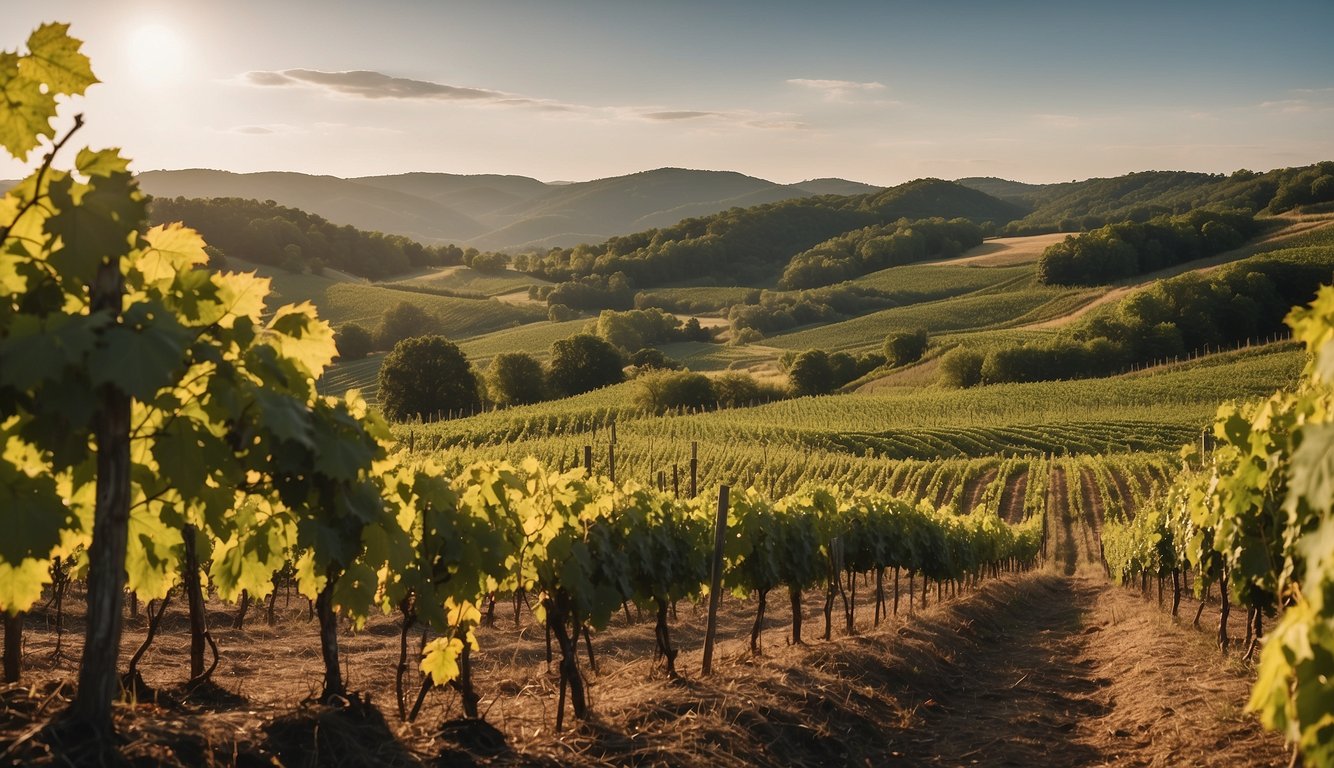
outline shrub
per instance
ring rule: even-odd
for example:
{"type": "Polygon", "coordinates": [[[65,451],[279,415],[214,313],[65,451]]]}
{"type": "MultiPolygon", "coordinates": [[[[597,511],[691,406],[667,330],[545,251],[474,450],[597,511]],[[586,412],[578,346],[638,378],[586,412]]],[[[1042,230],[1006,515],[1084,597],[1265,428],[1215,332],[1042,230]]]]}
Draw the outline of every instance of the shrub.
{"type": "Polygon", "coordinates": [[[975,386],[981,382],[981,372],[985,357],[979,352],[963,347],[956,347],[943,356],[940,363],[940,373],[941,383],[947,386],[961,388],[975,386]]]}
{"type": "Polygon", "coordinates": [[[519,352],[509,352],[500,354],[493,358],[485,373],[485,381],[490,400],[498,405],[507,406],[528,404],[543,401],[545,394],[545,381],[540,363],[530,354],[519,352]]]}
{"type": "Polygon", "coordinates": [[[883,349],[885,363],[895,367],[905,365],[920,359],[925,352],[929,342],[928,332],[924,329],[919,328],[912,331],[898,332],[887,335],[884,342],[883,349]]]}
{"type": "Polygon", "coordinates": [[[715,393],[710,379],[702,374],[688,371],[655,371],[639,377],[636,382],[634,398],[637,406],[646,410],[657,413],[686,408],[712,408],[715,404],[715,393]]]}
{"type": "Polygon", "coordinates": [[[339,329],[335,337],[339,359],[345,361],[362,359],[374,349],[374,341],[370,332],[359,324],[348,324],[339,329]]]}

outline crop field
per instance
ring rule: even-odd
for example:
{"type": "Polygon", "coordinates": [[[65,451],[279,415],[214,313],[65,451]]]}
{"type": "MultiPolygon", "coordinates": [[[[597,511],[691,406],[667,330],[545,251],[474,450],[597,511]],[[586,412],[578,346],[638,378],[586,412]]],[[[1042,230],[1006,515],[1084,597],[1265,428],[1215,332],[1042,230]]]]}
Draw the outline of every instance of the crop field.
{"type": "Polygon", "coordinates": [[[1011,325],[1024,316],[1054,301],[1064,300],[1081,291],[1048,287],[1032,287],[1008,292],[975,294],[887,309],[840,322],[798,330],[769,337],[763,342],[767,345],[790,350],[821,349],[829,351],[861,351],[879,348],[887,332],[925,327],[932,334],[968,330],[978,330],[1011,325]]]}
{"type": "Polygon", "coordinates": [[[525,290],[529,287],[550,284],[546,281],[523,273],[506,270],[502,272],[480,272],[465,266],[442,267],[426,274],[395,282],[408,286],[439,290],[481,294],[487,296],[493,296],[525,290]]]}

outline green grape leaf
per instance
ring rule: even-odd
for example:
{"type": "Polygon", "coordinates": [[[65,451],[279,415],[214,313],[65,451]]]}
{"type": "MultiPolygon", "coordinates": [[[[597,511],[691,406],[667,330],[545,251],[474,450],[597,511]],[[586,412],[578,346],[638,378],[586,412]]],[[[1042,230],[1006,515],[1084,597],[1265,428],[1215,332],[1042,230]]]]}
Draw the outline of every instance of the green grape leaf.
{"type": "Polygon", "coordinates": [[[458,678],[460,671],[458,659],[464,648],[464,643],[459,637],[436,637],[425,646],[423,658],[419,669],[425,674],[430,675],[436,685],[444,685],[458,678]]]}
{"type": "Polygon", "coordinates": [[[254,273],[228,273],[226,274],[214,274],[213,279],[218,286],[218,299],[224,308],[227,315],[218,323],[225,328],[232,328],[237,318],[246,317],[258,320],[263,313],[266,299],[270,292],[271,279],[259,277],[254,273]]]}
{"type": "Polygon", "coordinates": [[[1311,424],[1302,429],[1302,443],[1292,454],[1290,468],[1288,505],[1291,509],[1299,499],[1304,499],[1311,508],[1318,511],[1327,511],[1334,502],[1334,423],[1311,424]]]}
{"type": "Polygon", "coordinates": [[[12,615],[29,609],[41,599],[44,586],[50,582],[49,559],[44,557],[26,559],[16,564],[8,562],[0,562],[0,609],[12,615]]]}
{"type": "Polygon", "coordinates": [[[285,305],[277,310],[268,326],[279,349],[284,356],[297,361],[306,368],[317,379],[337,354],[332,327],[318,319],[314,305],[306,301],[297,305],[285,305]]]}
{"type": "Polygon", "coordinates": [[[178,578],[180,560],[183,549],[183,541],[180,529],[166,524],[157,509],[141,506],[132,509],[129,522],[128,543],[126,555],[127,588],[136,592],[145,600],[162,598],[178,578]]]}
{"type": "Polygon", "coordinates": [[[68,35],[69,24],[47,23],[38,27],[28,38],[27,45],[29,53],[19,63],[24,73],[33,79],[47,84],[50,92],[57,94],[82,95],[88,87],[99,82],[92,72],[90,59],[79,50],[83,42],[68,35]]]}
{"type": "Polygon", "coordinates": [[[364,619],[373,604],[378,585],[378,576],[375,570],[363,563],[354,563],[347,568],[334,585],[334,604],[340,608],[359,622],[364,619]]]}
{"type": "Polygon", "coordinates": [[[0,143],[11,155],[25,162],[29,152],[40,143],[42,137],[52,138],[55,133],[49,121],[57,114],[54,93],[43,92],[41,81],[28,76],[23,70],[23,61],[16,53],[0,50],[0,134],[0,143]]]}
{"type": "Polygon", "coordinates": [[[71,512],[62,502],[53,479],[47,474],[29,475],[21,468],[14,467],[8,460],[11,456],[26,456],[24,463],[34,464],[34,454],[31,450],[15,453],[19,441],[11,439],[5,452],[5,460],[0,460],[0,509],[4,509],[5,533],[0,538],[0,562],[18,563],[27,558],[46,558],[61,543],[61,532],[73,522],[71,512]]]}
{"type": "Polygon", "coordinates": [[[194,266],[208,262],[204,250],[205,242],[197,232],[178,223],[153,227],[143,236],[148,245],[143,251],[135,265],[143,275],[146,282],[151,283],[162,281],[169,282],[180,272],[194,266]]]}
{"type": "Polygon", "coordinates": [[[314,446],[309,410],[305,404],[290,397],[260,389],[254,393],[255,402],[259,406],[263,427],[280,440],[293,442],[311,450],[314,446]]]}
{"type": "Polygon", "coordinates": [[[88,185],[80,185],[67,177],[50,184],[51,203],[59,210],[45,222],[45,232],[61,240],[60,247],[51,254],[50,261],[67,283],[72,279],[85,284],[91,283],[100,264],[105,260],[115,260],[127,255],[131,249],[130,241],[147,214],[146,203],[132,177],[124,173],[91,177],[88,185]]]}
{"type": "Polygon", "coordinates": [[[169,315],[155,319],[153,323],[138,331],[126,326],[117,326],[109,329],[103,334],[100,345],[88,358],[93,384],[110,384],[120,391],[142,402],[150,402],[158,390],[170,384],[183,366],[186,341],[179,325],[169,315]]]}
{"type": "Polygon", "coordinates": [[[195,498],[201,493],[212,468],[221,466],[230,459],[230,452],[206,429],[193,419],[178,417],[156,434],[151,446],[152,455],[157,464],[161,481],[182,494],[185,498],[195,498]]]}
{"type": "Polygon", "coordinates": [[[90,177],[95,176],[108,177],[118,174],[130,174],[129,159],[121,156],[118,149],[111,149],[95,150],[85,147],[79,151],[75,161],[75,167],[82,174],[90,177]]]}

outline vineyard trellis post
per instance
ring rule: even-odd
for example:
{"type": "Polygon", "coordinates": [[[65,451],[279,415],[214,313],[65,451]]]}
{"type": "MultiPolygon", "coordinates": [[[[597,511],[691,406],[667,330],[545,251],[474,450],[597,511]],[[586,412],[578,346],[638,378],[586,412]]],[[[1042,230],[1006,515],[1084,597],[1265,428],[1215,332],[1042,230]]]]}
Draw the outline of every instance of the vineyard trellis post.
{"type": "Polygon", "coordinates": [[[698,441],[692,441],[691,446],[690,473],[690,497],[694,499],[697,495],[698,449],[698,441]]]}
{"type": "Polygon", "coordinates": [[[715,526],[715,533],[711,564],[709,602],[702,670],[703,675],[711,675],[712,657],[716,631],[717,615],[721,589],[723,562],[723,551],[726,537],[727,519],[729,500],[729,486],[721,485],[719,491],[718,509],[715,526]]]}

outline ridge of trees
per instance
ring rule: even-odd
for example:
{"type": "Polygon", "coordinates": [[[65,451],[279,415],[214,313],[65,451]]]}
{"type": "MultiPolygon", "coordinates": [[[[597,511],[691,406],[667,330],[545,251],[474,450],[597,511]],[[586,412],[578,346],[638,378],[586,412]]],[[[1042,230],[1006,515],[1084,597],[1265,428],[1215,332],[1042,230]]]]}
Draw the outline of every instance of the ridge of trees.
{"type": "Polygon", "coordinates": [[[993,179],[967,179],[960,182],[1029,209],[1028,214],[1004,226],[1004,235],[1025,235],[1062,231],[1077,232],[1123,221],[1145,222],[1160,216],[1182,214],[1198,208],[1237,209],[1278,214],[1300,206],[1334,202],[1334,161],[1324,161],[1307,166],[1280,168],[1263,172],[1241,169],[1228,175],[1177,171],[1143,171],[1115,177],[1045,185],[1025,185],[993,179]]]}
{"type": "Polygon", "coordinates": [[[890,223],[867,227],[838,235],[792,257],[785,268],[779,281],[779,287],[785,289],[814,288],[844,281],[885,268],[907,264],[931,258],[951,258],[983,242],[984,228],[965,218],[946,219],[936,218],[914,221],[903,219],[890,223]]]}
{"type": "Polygon", "coordinates": [[[1244,210],[1215,211],[1206,209],[1198,209],[1184,215],[1157,218],[1147,223],[1128,221],[1107,225],[1092,231],[1070,236],[1046,249],[1038,262],[1038,277],[1042,283],[1057,285],[1099,285],[1217,254],[1237,247],[1258,233],[1262,227],[1251,212],[1244,210]]]}
{"type": "Polygon", "coordinates": [[[952,386],[1097,377],[1117,374],[1132,365],[1171,359],[1211,348],[1228,347],[1284,332],[1284,319],[1291,307],[1309,302],[1334,269],[1334,252],[1324,248],[1291,248],[1254,257],[1225,266],[1206,276],[1190,273],[1156,282],[1090,315],[1067,335],[1052,340],[979,351],[960,346],[941,357],[941,383],[952,386]]]}
{"type": "Polygon", "coordinates": [[[722,282],[742,282],[767,279],[780,272],[793,256],[841,234],[861,228],[888,224],[903,219],[924,219],[947,216],[982,222],[1005,223],[1023,213],[1021,208],[951,182],[934,179],[920,179],[877,193],[852,196],[825,196],[777,202],[744,209],[736,208],[709,216],[686,219],[672,226],[609,239],[600,245],[588,244],[515,257],[516,268],[560,284],[594,277],[604,286],[617,278],[632,287],[648,287],[688,280],[710,279],[722,282]]]}
{"type": "Polygon", "coordinates": [[[281,206],[274,202],[232,198],[190,199],[192,198],[153,198],[150,208],[150,224],[182,221],[206,237],[217,256],[234,256],[252,262],[296,272],[321,273],[326,266],[361,277],[376,279],[390,277],[425,267],[464,264],[481,256],[475,249],[462,249],[455,245],[428,246],[403,236],[364,231],[348,225],[336,225],[317,215],[298,209],[281,206]]]}

